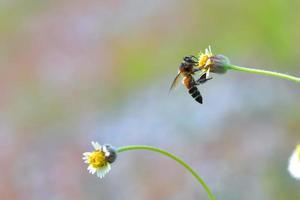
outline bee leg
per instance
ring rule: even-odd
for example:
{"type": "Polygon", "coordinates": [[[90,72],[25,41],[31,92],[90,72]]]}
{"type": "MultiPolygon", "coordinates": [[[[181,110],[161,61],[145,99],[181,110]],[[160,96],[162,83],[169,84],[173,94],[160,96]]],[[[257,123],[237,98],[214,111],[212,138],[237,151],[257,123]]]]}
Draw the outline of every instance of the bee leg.
{"type": "Polygon", "coordinates": [[[189,56],[194,59],[196,62],[197,63],[198,62],[198,58],[193,55],[189,56]]]}
{"type": "Polygon", "coordinates": [[[192,72],[194,73],[201,70],[200,68],[193,68],[193,71],[192,72]]]}
{"type": "Polygon", "coordinates": [[[212,79],[212,77],[208,78],[206,77],[206,73],[204,73],[197,81],[196,79],[196,83],[197,85],[205,83],[207,81],[212,79]]]}

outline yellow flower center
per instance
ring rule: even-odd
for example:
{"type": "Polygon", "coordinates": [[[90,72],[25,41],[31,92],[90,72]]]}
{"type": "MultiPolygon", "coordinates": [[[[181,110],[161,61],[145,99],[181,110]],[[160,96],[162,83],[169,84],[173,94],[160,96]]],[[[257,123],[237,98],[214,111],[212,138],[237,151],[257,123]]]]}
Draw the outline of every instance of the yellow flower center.
{"type": "Polygon", "coordinates": [[[210,67],[210,65],[214,64],[213,63],[211,59],[211,58],[213,55],[209,46],[206,50],[205,48],[205,53],[200,53],[199,58],[198,66],[201,68],[206,68],[206,69],[210,67]]]}
{"type": "Polygon", "coordinates": [[[211,67],[212,63],[213,64],[212,60],[211,60],[209,55],[204,54],[200,56],[199,61],[199,67],[203,69],[207,69],[207,68],[211,67]]]}
{"type": "Polygon", "coordinates": [[[204,67],[209,59],[209,56],[204,54],[200,56],[199,61],[199,65],[200,67],[204,67]]]}
{"type": "Polygon", "coordinates": [[[96,168],[100,168],[106,165],[107,165],[107,161],[106,161],[104,152],[97,150],[93,152],[89,155],[88,159],[88,163],[93,166],[92,167],[96,168]]]}

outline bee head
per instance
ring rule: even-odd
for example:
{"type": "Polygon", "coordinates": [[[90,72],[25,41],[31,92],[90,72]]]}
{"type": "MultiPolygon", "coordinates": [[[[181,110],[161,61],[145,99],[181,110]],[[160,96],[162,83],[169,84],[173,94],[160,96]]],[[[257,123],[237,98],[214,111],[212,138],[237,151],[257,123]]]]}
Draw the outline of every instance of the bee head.
{"type": "Polygon", "coordinates": [[[189,64],[193,64],[197,63],[194,59],[194,57],[192,56],[186,56],[185,58],[184,56],[184,60],[183,58],[184,62],[185,62],[189,64]]]}
{"type": "Polygon", "coordinates": [[[185,57],[184,57],[182,62],[179,68],[179,71],[182,72],[190,72],[195,65],[197,65],[198,61],[195,60],[198,59],[194,56],[187,56],[185,57]]]}

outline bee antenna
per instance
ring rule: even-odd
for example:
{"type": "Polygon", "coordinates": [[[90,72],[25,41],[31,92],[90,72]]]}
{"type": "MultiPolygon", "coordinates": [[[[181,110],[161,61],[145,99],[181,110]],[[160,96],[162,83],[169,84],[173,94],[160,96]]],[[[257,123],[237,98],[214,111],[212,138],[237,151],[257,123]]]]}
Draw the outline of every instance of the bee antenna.
{"type": "Polygon", "coordinates": [[[189,56],[198,62],[198,58],[195,56],[193,55],[189,56]]]}

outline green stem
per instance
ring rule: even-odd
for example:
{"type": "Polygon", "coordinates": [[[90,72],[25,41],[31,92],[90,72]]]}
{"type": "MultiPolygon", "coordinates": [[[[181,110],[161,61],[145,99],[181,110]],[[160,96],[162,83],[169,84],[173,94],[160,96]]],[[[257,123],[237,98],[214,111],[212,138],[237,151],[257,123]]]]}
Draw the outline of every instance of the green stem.
{"type": "Polygon", "coordinates": [[[300,78],[293,76],[281,73],[269,71],[265,70],[249,68],[245,67],[242,67],[234,65],[226,65],[227,69],[229,69],[239,71],[250,73],[265,75],[270,76],[274,76],[280,78],[285,79],[296,82],[300,83],[300,78]]]}
{"type": "Polygon", "coordinates": [[[138,145],[134,145],[130,146],[124,146],[117,149],[118,154],[119,153],[131,150],[146,150],[156,152],[164,155],[174,160],[178,163],[180,164],[192,174],[203,187],[206,191],[210,199],[211,200],[215,200],[215,198],[212,193],[210,189],[203,180],[197,173],[197,172],[192,169],[188,164],[178,157],[162,149],[150,146],[138,145]]]}

